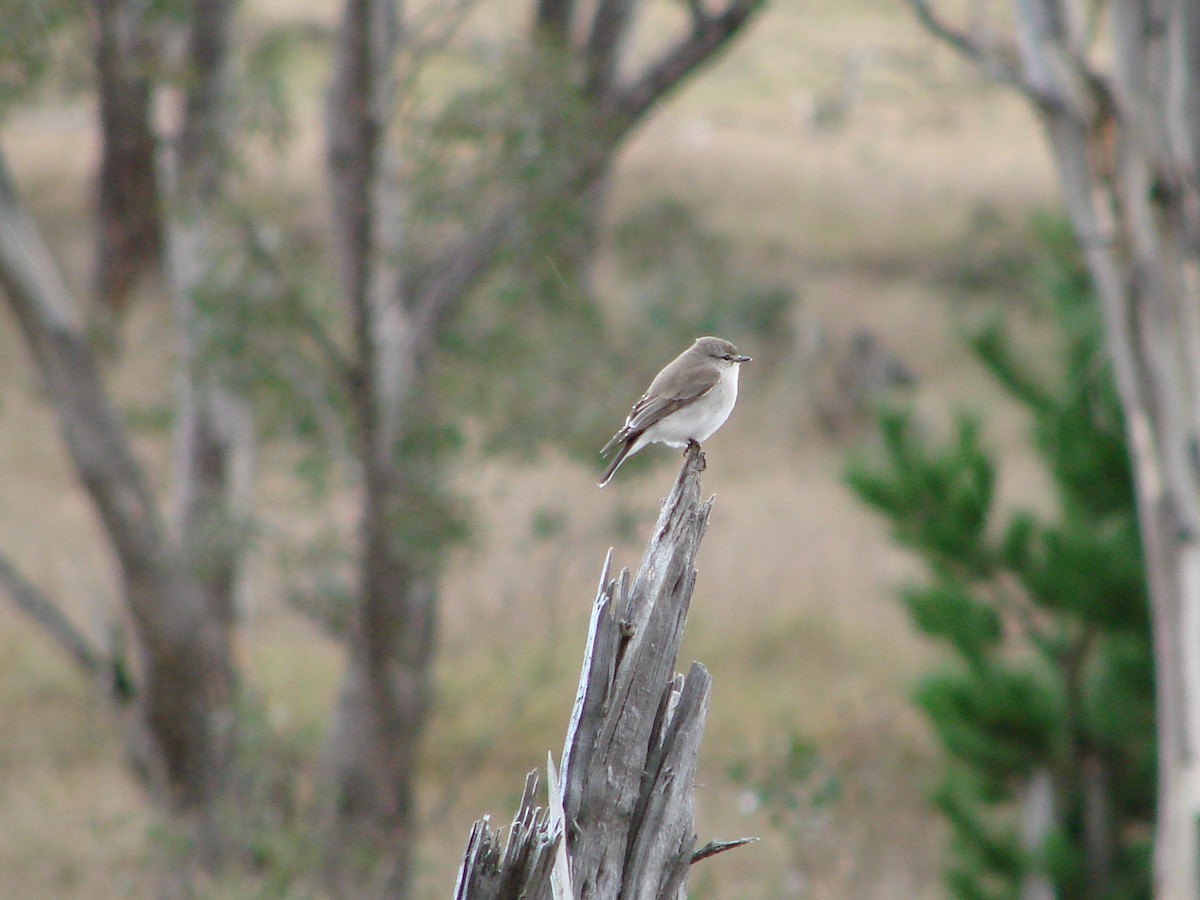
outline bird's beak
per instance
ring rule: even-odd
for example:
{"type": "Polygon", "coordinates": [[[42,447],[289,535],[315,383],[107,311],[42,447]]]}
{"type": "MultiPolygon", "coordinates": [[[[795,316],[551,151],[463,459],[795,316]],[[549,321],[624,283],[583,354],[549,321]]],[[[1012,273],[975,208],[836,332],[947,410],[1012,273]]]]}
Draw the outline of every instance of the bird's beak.
{"type": "Polygon", "coordinates": [[[733,362],[740,363],[744,363],[752,361],[752,357],[748,356],[737,356],[733,358],[733,362]]]}

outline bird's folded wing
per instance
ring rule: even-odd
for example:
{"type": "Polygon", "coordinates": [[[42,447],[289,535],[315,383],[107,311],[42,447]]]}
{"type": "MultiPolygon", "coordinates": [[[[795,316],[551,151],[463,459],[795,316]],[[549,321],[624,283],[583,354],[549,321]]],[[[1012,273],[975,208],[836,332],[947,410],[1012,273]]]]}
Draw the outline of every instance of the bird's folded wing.
{"type": "Polygon", "coordinates": [[[627,433],[640,433],[667,416],[704,395],[713,389],[719,380],[719,373],[712,370],[702,370],[678,384],[670,391],[663,391],[659,382],[664,381],[662,375],[658,377],[644,396],[636,403],[630,413],[623,431],[627,433]]]}
{"type": "Polygon", "coordinates": [[[686,378],[669,391],[663,389],[663,383],[674,380],[674,363],[657,376],[647,391],[633,406],[624,425],[605,445],[600,451],[603,456],[617,445],[637,436],[660,420],[712,390],[719,380],[719,373],[710,370],[696,372],[691,378],[686,378]]]}

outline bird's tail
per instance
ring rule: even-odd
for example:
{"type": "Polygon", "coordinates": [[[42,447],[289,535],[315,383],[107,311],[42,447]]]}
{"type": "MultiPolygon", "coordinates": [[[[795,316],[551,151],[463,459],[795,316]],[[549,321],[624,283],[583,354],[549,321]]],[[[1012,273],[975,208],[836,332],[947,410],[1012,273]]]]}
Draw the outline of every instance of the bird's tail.
{"type": "Polygon", "coordinates": [[[614,475],[616,471],[629,455],[634,442],[633,440],[627,440],[620,448],[608,465],[598,482],[598,487],[604,487],[614,475]]]}

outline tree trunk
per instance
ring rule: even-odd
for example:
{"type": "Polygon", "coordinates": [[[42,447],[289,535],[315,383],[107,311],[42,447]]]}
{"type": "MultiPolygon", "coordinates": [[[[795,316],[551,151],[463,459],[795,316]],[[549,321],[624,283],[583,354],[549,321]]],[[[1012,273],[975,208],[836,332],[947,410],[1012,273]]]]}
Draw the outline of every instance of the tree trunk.
{"type": "Polygon", "coordinates": [[[196,0],[188,38],[188,78],[179,133],[161,149],[161,167],[169,196],[162,212],[167,231],[167,270],[178,343],[175,457],[176,523],[185,558],[204,594],[208,608],[230,642],[236,617],[235,600],[243,558],[247,523],[251,514],[255,446],[253,414],[247,401],[225,383],[223,370],[204,338],[209,330],[199,299],[219,271],[215,241],[221,224],[220,205],[229,202],[228,171],[233,144],[230,48],[234,6],[231,0],[196,0]]]}
{"type": "Polygon", "coordinates": [[[152,743],[151,780],[160,798],[172,809],[206,818],[208,806],[221,779],[226,760],[231,671],[226,646],[207,609],[202,594],[170,541],[145,476],[128,444],[119,415],[109,401],[91,351],[60,276],[38,232],[16,197],[4,161],[0,159],[0,266],[0,282],[43,379],[76,472],[100,518],[119,565],[124,595],[138,639],[140,658],[140,709],[152,743]]]}
{"type": "Polygon", "coordinates": [[[537,774],[528,776],[524,795],[504,849],[485,818],[475,823],[458,877],[455,900],[500,900],[511,897],[580,900],[685,898],[690,864],[749,840],[712,843],[696,851],[693,818],[694,777],[712,680],[703,666],[693,662],[686,677],[673,673],[696,577],[694,562],[708,522],[712,500],[701,502],[700,475],[706,462],[696,446],[689,450],[669,497],[665,500],[636,575],[631,580],[627,569],[610,579],[611,550],[604,563],[584,653],[584,661],[559,770],[549,762],[549,800],[545,813],[532,807],[537,774]]]}
{"type": "Polygon", "coordinates": [[[111,315],[118,315],[126,305],[129,293],[140,276],[157,266],[162,242],[154,136],[151,124],[151,84],[142,5],[124,0],[92,0],[92,23],[102,147],[98,176],[97,233],[94,285],[95,298],[111,315]]]}
{"type": "Polygon", "coordinates": [[[394,88],[393,66],[399,26],[393,0],[347,0],[337,44],[334,82],[330,94],[328,148],[338,260],[355,342],[353,403],[361,480],[358,591],[347,649],[348,658],[326,751],[325,770],[334,805],[333,835],[329,851],[330,877],[342,893],[367,884],[391,897],[406,897],[410,888],[417,753],[428,707],[438,566],[432,544],[423,555],[406,544],[402,523],[422,510],[411,491],[415,477],[405,469],[411,460],[399,444],[419,412],[415,357],[408,315],[403,307],[398,262],[400,234],[398,187],[391,171],[387,134],[394,88]],[[348,865],[351,847],[368,853],[365,872],[348,865]]]}
{"type": "MultiPolygon", "coordinates": [[[[353,884],[377,885],[387,897],[406,897],[410,888],[418,753],[429,706],[437,587],[433,577],[422,577],[404,558],[403,548],[396,547],[386,525],[374,523],[362,538],[367,546],[361,568],[362,592],[349,638],[347,667],[339,694],[332,732],[327,746],[328,776],[336,792],[336,821],[330,853],[344,858],[333,866],[332,875],[343,892],[350,893],[353,884]],[[367,872],[345,871],[344,855],[356,848],[374,854],[367,872]]],[[[372,500],[368,514],[371,519],[384,514],[380,503],[372,500]]]]}

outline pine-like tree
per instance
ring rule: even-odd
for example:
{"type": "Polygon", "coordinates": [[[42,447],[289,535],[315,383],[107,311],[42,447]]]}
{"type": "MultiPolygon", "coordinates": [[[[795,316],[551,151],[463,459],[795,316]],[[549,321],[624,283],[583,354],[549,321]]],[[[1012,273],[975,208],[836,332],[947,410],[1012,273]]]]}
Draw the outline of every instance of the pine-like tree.
{"type": "Polygon", "coordinates": [[[996,462],[981,441],[977,418],[960,415],[954,436],[941,444],[927,439],[910,411],[882,411],[882,459],[854,462],[846,477],[858,496],[889,519],[896,540],[922,557],[929,577],[899,594],[916,627],[953,651],[946,662],[920,679],[915,696],[947,754],[946,775],[934,798],[951,825],[951,861],[946,878],[954,897],[1015,899],[1039,884],[1061,900],[1150,897],[1150,834],[1154,818],[1155,738],[1153,671],[1146,591],[1122,418],[1104,351],[1099,315],[1075,250],[1063,227],[1040,227],[1045,263],[1038,283],[1055,315],[1058,339],[1053,373],[1031,363],[998,319],[971,339],[972,350],[991,375],[1033,415],[1032,441],[1056,489],[1052,515],[1000,511],[994,497],[996,462]]]}

